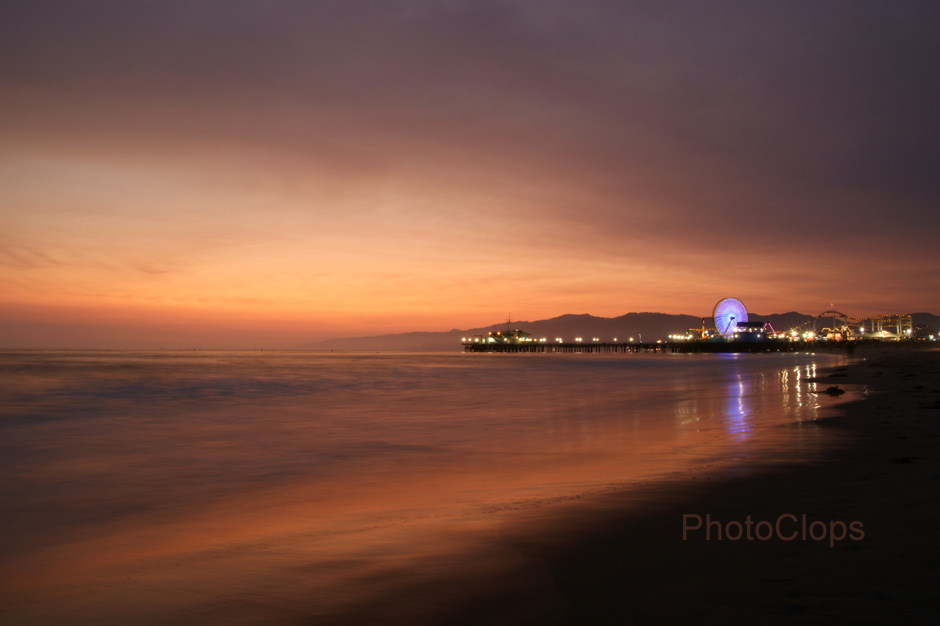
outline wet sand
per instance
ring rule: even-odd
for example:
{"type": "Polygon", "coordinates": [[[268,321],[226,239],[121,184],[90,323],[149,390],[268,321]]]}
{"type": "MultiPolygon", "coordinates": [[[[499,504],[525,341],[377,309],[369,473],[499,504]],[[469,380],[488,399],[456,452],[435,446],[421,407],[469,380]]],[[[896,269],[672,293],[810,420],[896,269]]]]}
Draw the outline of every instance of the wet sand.
{"type": "MultiPolygon", "coordinates": [[[[940,617],[936,590],[940,588],[940,498],[936,497],[940,468],[937,448],[940,425],[940,351],[884,349],[856,355],[858,363],[823,374],[818,382],[864,391],[863,399],[841,405],[835,416],[815,421],[812,427],[838,432],[841,442],[823,456],[743,476],[731,472],[690,475],[668,487],[657,485],[581,500],[561,511],[554,509],[549,523],[536,510],[528,520],[516,517],[501,528],[498,542],[503,561],[496,568],[497,554],[467,555],[464,563],[450,563],[443,577],[397,585],[393,594],[331,619],[305,620],[299,615],[298,623],[365,623],[381,616],[383,623],[490,624],[756,623],[930,623],[940,617]],[[683,541],[685,515],[709,516],[731,532],[740,531],[731,522],[781,522],[780,532],[767,539],[706,540],[702,531],[689,530],[683,541]],[[838,540],[841,521],[859,531],[838,540]],[[800,529],[804,514],[816,541],[800,529]],[[515,563],[505,563],[505,554],[514,554],[515,563]]],[[[767,536],[768,525],[757,530],[767,536]]]]}

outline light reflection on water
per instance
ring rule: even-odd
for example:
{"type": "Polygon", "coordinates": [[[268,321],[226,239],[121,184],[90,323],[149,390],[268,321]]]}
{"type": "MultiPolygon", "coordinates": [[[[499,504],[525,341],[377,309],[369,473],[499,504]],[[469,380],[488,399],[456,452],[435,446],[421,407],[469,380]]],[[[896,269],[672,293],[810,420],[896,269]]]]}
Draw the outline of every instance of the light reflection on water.
{"type": "Polygon", "coordinates": [[[175,353],[13,352],[0,358],[0,470],[6,479],[0,488],[5,513],[0,521],[0,574],[13,581],[0,596],[10,622],[36,620],[36,599],[53,600],[50,620],[70,615],[80,622],[167,621],[166,611],[194,610],[212,598],[219,607],[235,589],[266,597],[258,606],[290,606],[282,595],[293,589],[309,604],[325,603],[326,590],[356,597],[362,581],[431,555],[458,551],[466,537],[487,533],[515,510],[561,502],[581,494],[729,462],[753,463],[781,447],[803,451],[817,445],[817,433],[773,426],[812,419],[826,403],[805,380],[836,357],[803,355],[393,355],[282,353],[175,353]],[[276,603],[262,591],[276,580],[276,603]]]}

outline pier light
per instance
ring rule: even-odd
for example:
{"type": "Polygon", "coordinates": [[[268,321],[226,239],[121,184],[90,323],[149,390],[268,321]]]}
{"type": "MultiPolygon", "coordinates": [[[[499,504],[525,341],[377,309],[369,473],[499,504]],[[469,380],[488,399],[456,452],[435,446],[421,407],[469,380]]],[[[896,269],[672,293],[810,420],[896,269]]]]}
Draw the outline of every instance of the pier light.
{"type": "Polygon", "coordinates": [[[557,343],[563,343],[563,338],[559,337],[555,337],[557,338],[555,339],[557,343]]]}
{"type": "Polygon", "coordinates": [[[582,342],[582,338],[580,337],[576,337],[575,340],[577,342],[582,342]]]}
{"type": "Polygon", "coordinates": [[[599,338],[595,337],[591,340],[594,342],[598,342],[600,341],[599,338]]]}
{"type": "Polygon", "coordinates": [[[631,343],[635,340],[633,339],[635,338],[631,337],[630,336],[629,340],[631,343]]]}
{"type": "Polygon", "coordinates": [[[618,342],[618,338],[616,337],[614,337],[613,340],[613,342],[616,342],[614,343],[618,342]]]}

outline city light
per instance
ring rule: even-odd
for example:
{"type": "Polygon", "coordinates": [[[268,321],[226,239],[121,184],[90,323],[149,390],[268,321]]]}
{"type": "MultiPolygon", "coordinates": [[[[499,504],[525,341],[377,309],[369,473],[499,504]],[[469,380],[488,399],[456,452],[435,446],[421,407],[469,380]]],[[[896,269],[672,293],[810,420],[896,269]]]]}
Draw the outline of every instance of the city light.
{"type": "MultiPolygon", "coordinates": [[[[642,336],[628,338],[631,344],[637,342],[648,350],[663,351],[668,347],[674,352],[707,352],[737,350],[751,352],[793,349],[797,346],[786,347],[786,342],[806,342],[814,345],[835,347],[839,342],[853,343],[857,341],[905,341],[919,340],[940,341],[940,334],[936,333],[929,335],[919,327],[916,335],[909,315],[879,315],[863,319],[869,324],[861,325],[863,318],[846,318],[839,324],[834,317],[831,326],[817,330],[813,327],[823,315],[785,331],[776,331],[767,323],[761,321],[737,322],[730,332],[724,335],[697,328],[693,328],[681,333],[675,332],[655,341],[661,348],[645,344],[642,336]],[[768,342],[763,345],[737,346],[743,342],[768,342]],[[715,343],[734,342],[724,347],[715,343]],[[879,328],[883,324],[891,330],[879,328]]],[[[565,351],[564,347],[547,350],[541,346],[525,346],[532,343],[543,344],[553,340],[549,337],[535,337],[522,330],[505,329],[474,337],[464,336],[461,341],[469,351],[501,350],[512,351],[565,351]]],[[[554,343],[563,345],[590,343],[594,345],[578,348],[577,352],[629,352],[628,346],[618,347],[620,337],[607,338],[578,336],[572,340],[555,336],[554,343]]]]}

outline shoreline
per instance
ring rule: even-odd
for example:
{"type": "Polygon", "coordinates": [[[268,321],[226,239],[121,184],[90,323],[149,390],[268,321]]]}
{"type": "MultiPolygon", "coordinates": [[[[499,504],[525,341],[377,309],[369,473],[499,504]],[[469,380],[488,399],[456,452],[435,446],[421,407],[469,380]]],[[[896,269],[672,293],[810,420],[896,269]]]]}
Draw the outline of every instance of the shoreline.
{"type": "Polygon", "coordinates": [[[940,616],[935,590],[940,587],[940,500],[934,495],[940,470],[936,448],[940,426],[940,350],[888,351],[861,353],[853,364],[836,368],[810,382],[867,387],[864,397],[835,406],[833,415],[813,421],[813,427],[837,430],[843,441],[821,457],[762,469],[742,476],[732,470],[694,476],[682,484],[652,484],[579,502],[533,531],[533,523],[507,524],[499,534],[503,549],[514,554],[518,564],[509,571],[485,577],[462,576],[460,593],[454,598],[454,580],[426,581],[398,596],[319,623],[347,625],[380,613],[385,623],[460,624],[621,624],[631,622],[725,624],[730,622],[847,624],[898,621],[916,623],[940,616]],[[857,523],[863,538],[821,539],[714,540],[690,529],[683,541],[683,515],[697,515],[723,524],[783,520],[783,530],[797,530],[802,520],[823,522],[830,533],[835,522],[857,523]],[[427,595],[427,604],[415,604],[413,594],[427,595]]]}
{"type": "Polygon", "coordinates": [[[893,618],[917,623],[940,615],[935,592],[940,586],[940,539],[936,531],[940,516],[940,502],[935,494],[940,471],[936,446],[940,428],[940,351],[875,352],[816,381],[867,386],[873,391],[868,397],[836,407],[836,415],[816,421],[820,427],[842,431],[847,443],[831,450],[824,458],[806,465],[786,466],[743,477],[701,481],[676,493],[659,494],[663,507],[651,514],[627,518],[612,511],[601,519],[592,533],[564,550],[545,554],[559,590],[567,600],[565,615],[555,623],[620,623],[640,617],[661,622],[724,623],[746,619],[766,624],[800,619],[828,623],[882,622],[893,618]],[[710,515],[723,521],[772,520],[785,513],[817,520],[861,521],[866,535],[859,541],[844,540],[832,547],[825,541],[705,541],[700,534],[682,540],[682,514],[710,515]]]}

